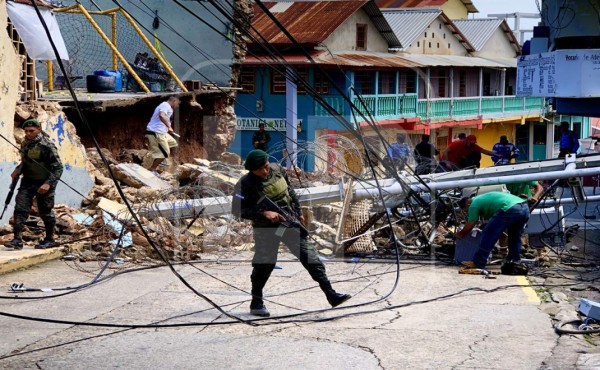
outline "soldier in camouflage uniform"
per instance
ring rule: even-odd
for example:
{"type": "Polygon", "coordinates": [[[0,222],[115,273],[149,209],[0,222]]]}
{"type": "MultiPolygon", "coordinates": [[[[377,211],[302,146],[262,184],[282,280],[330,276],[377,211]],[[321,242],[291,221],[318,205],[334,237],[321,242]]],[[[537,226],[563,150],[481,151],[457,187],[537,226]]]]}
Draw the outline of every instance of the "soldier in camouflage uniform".
{"type": "Polygon", "coordinates": [[[11,175],[13,179],[23,175],[15,201],[14,218],[14,239],[4,245],[5,247],[15,249],[23,249],[23,244],[21,236],[24,225],[29,215],[34,197],[36,198],[39,214],[44,223],[45,229],[45,239],[34,248],[43,249],[52,247],[56,245],[53,237],[56,220],[53,212],[55,189],[63,171],[63,166],[59,157],[56,147],[42,131],[40,123],[33,118],[24,122],[22,126],[25,132],[25,139],[21,146],[21,162],[11,175]]]}
{"type": "Polygon", "coordinates": [[[260,123],[259,126],[259,130],[255,132],[252,139],[254,148],[257,149],[264,150],[262,151],[267,151],[267,146],[271,139],[269,132],[265,131],[265,127],[264,123],[260,123]]]}
{"type": "Polygon", "coordinates": [[[252,299],[250,307],[250,314],[258,316],[270,316],[269,312],[264,305],[263,298],[263,289],[275,266],[277,259],[279,245],[282,241],[288,248],[300,261],[315,281],[319,283],[329,303],[334,307],[351,298],[350,295],[336,293],[327,277],[325,267],[319,258],[314,246],[308,243],[306,233],[296,224],[287,222],[284,216],[271,210],[267,210],[264,205],[257,203],[262,196],[266,196],[282,208],[302,222],[303,218],[301,214],[299,202],[295,192],[290,186],[285,169],[276,164],[268,163],[269,155],[261,150],[254,150],[249,153],[244,165],[250,172],[242,177],[236,185],[233,199],[232,208],[234,215],[252,221],[255,244],[255,254],[253,258],[253,271],[251,276],[252,290],[252,299]]]}

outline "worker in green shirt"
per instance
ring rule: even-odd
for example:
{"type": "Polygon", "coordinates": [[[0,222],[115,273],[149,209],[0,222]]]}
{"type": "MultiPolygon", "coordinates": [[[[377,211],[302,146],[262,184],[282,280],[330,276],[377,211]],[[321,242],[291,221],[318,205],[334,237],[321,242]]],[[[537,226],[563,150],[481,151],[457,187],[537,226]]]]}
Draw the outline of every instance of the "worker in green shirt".
{"type": "Polygon", "coordinates": [[[527,273],[527,267],[519,263],[521,247],[521,235],[530,215],[527,201],[517,196],[502,192],[490,192],[471,198],[466,197],[459,200],[459,205],[468,215],[466,224],[455,236],[460,239],[471,232],[480,218],[488,221],[482,232],[479,248],[475,254],[472,261],[463,261],[463,266],[467,268],[485,269],[489,254],[503,232],[507,230],[509,251],[506,261],[502,267],[502,273],[512,275],[523,275],[527,273]]]}
{"type": "Polygon", "coordinates": [[[544,190],[538,181],[530,181],[528,182],[518,183],[506,184],[507,190],[513,195],[518,196],[522,198],[527,199],[530,204],[534,204],[540,197],[544,190]],[[535,192],[536,193],[532,194],[531,188],[535,188],[535,192]]]}

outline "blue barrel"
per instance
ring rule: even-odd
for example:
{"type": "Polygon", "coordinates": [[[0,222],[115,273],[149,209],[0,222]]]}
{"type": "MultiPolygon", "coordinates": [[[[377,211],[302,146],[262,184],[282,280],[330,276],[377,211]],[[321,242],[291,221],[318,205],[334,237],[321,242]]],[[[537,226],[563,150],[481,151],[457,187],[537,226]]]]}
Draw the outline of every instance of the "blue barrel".
{"type": "Polygon", "coordinates": [[[115,92],[121,92],[123,87],[123,81],[122,72],[118,70],[99,70],[101,71],[96,71],[95,70],[94,75],[99,76],[115,76],[115,92]]]}

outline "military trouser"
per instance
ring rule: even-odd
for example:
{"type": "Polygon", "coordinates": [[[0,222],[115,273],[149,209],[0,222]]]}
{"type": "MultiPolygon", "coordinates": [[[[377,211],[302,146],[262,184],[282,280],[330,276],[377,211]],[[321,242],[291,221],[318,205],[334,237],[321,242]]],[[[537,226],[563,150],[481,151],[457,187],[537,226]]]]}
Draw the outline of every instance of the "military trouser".
{"type": "Polygon", "coordinates": [[[279,245],[282,241],[292,254],[297,257],[313,279],[319,284],[321,288],[328,297],[335,293],[327,277],[325,267],[319,258],[318,254],[314,246],[307,241],[306,236],[302,235],[299,228],[291,226],[289,227],[279,224],[266,227],[256,227],[253,229],[255,242],[255,252],[252,263],[253,269],[251,277],[252,286],[253,304],[258,303],[262,303],[262,291],[274,268],[277,260],[279,245]]]}
{"type": "Polygon", "coordinates": [[[44,223],[46,234],[46,239],[52,239],[56,222],[53,211],[54,205],[55,191],[55,187],[51,187],[46,194],[39,194],[38,191],[43,182],[33,182],[22,179],[15,199],[14,218],[14,237],[19,240],[26,221],[30,213],[34,197],[36,197],[39,214],[44,223]]]}

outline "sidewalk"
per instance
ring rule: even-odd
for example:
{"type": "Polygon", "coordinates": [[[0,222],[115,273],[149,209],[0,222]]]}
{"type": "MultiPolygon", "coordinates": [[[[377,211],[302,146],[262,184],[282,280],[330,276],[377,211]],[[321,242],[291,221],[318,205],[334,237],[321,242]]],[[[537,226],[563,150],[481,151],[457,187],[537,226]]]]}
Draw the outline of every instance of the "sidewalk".
{"type": "Polygon", "coordinates": [[[84,245],[80,243],[76,243],[47,249],[34,249],[33,245],[28,245],[26,244],[22,250],[13,250],[0,245],[0,274],[3,274],[20,269],[29,267],[60,258],[65,255],[67,247],[70,249],[81,249],[84,245]]]}

